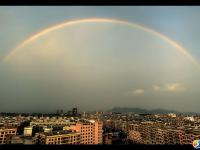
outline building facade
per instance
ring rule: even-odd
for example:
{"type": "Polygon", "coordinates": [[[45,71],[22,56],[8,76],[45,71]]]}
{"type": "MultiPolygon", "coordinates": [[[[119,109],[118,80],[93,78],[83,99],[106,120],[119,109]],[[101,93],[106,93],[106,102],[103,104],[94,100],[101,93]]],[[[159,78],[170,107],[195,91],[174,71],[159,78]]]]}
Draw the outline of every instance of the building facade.
{"type": "Polygon", "coordinates": [[[24,136],[32,136],[32,127],[25,127],[24,130],[24,136]]]}
{"type": "Polygon", "coordinates": [[[16,135],[17,131],[17,128],[0,128],[0,144],[10,144],[11,142],[12,136],[16,135]]]}
{"type": "Polygon", "coordinates": [[[38,144],[55,145],[74,144],[72,145],[76,144],[76,145],[80,144],[80,133],[74,131],[64,130],[63,131],[59,131],[47,133],[47,132],[40,133],[36,133],[37,141],[38,139],[38,144]]]}
{"type": "Polygon", "coordinates": [[[73,130],[77,130],[75,131],[80,132],[81,142],[81,144],[102,144],[102,135],[103,129],[102,131],[103,125],[102,121],[86,120],[85,121],[81,121],[76,123],[75,125],[71,125],[70,128],[73,130]]]}

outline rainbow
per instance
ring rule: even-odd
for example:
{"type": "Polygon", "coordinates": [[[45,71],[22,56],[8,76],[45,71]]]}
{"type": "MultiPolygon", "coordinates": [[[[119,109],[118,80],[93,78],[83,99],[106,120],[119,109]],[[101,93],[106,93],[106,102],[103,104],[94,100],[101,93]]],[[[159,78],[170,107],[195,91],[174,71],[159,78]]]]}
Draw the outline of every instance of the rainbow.
{"type": "Polygon", "coordinates": [[[52,26],[41,31],[31,36],[21,43],[8,54],[8,55],[2,60],[7,61],[23,47],[28,44],[40,37],[54,30],[56,30],[64,27],[71,26],[76,24],[85,23],[113,23],[126,25],[132,28],[136,28],[152,34],[162,39],[174,47],[175,47],[177,51],[178,51],[194,64],[197,65],[199,65],[198,61],[183,47],[179,44],[173,40],[166,36],[154,30],[139,24],[134,23],[116,19],[100,18],[90,18],[88,19],[83,19],[71,21],[66,21],[62,23],[52,26]]]}

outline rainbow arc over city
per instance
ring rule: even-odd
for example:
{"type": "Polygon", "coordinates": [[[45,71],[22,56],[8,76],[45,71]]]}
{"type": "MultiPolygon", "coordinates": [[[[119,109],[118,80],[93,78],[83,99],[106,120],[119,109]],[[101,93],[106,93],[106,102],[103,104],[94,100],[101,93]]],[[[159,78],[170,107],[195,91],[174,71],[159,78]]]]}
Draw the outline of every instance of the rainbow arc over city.
{"type": "Polygon", "coordinates": [[[36,40],[40,37],[52,31],[63,28],[68,26],[72,26],[77,24],[88,23],[112,23],[125,25],[128,27],[132,28],[136,28],[149,33],[160,38],[165,41],[169,44],[173,46],[178,52],[187,58],[190,62],[199,67],[200,67],[200,65],[198,61],[189,53],[187,49],[186,49],[175,41],[163,34],[145,26],[137,23],[121,20],[110,18],[89,18],[85,19],[73,20],[69,21],[69,20],[63,22],[49,27],[42,30],[35,34],[31,36],[25,40],[12,50],[11,50],[8,54],[3,60],[4,62],[8,61],[23,47],[32,42],[36,40]]]}

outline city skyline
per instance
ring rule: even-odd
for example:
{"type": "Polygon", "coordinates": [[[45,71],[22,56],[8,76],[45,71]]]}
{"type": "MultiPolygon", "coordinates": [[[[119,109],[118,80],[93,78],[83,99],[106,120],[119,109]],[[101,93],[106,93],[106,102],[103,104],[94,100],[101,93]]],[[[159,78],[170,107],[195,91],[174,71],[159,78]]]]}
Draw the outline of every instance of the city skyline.
{"type": "Polygon", "coordinates": [[[198,17],[200,14],[200,7],[136,6],[98,6],[64,6],[60,7],[52,6],[46,7],[38,6],[14,7],[0,7],[0,16],[2,27],[0,30],[0,48],[0,101],[3,105],[0,106],[1,112],[50,112],[59,108],[67,110],[75,105],[83,111],[94,110],[106,110],[116,107],[136,107],[148,109],[155,109],[159,108],[164,109],[175,110],[181,112],[200,112],[198,106],[200,93],[198,88],[200,83],[198,78],[200,74],[200,54],[198,40],[200,34],[198,29],[200,24],[198,17]]]}

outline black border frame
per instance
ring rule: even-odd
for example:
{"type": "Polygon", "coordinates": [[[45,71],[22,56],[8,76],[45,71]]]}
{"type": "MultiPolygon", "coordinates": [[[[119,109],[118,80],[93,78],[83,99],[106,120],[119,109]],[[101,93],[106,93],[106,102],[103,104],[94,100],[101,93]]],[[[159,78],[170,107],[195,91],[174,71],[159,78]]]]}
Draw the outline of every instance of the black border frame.
{"type": "MultiPolygon", "coordinates": [[[[196,0],[0,0],[0,6],[34,6],[60,6],[64,5],[73,6],[120,6],[118,5],[125,6],[131,5],[142,6],[191,6],[200,5],[200,1],[196,0]]],[[[101,150],[105,149],[114,150],[118,149],[122,150],[129,149],[133,150],[138,149],[142,149],[147,150],[151,149],[156,150],[174,150],[178,149],[183,150],[194,150],[193,146],[191,145],[89,145],[91,146],[85,145],[66,145],[58,146],[52,145],[54,146],[42,145],[0,145],[0,150],[7,149],[20,149],[18,150],[27,149],[35,149],[39,150],[40,149],[44,150],[57,149],[64,149],[62,150],[70,149],[74,150],[83,149],[89,150],[90,149],[101,150]]]]}
{"type": "Polygon", "coordinates": [[[29,5],[36,6],[41,6],[60,5],[79,5],[77,6],[87,5],[94,6],[99,5],[103,6],[110,5],[108,6],[124,5],[122,6],[131,5],[163,5],[167,6],[176,5],[181,6],[196,5],[200,5],[200,1],[196,0],[1,0],[0,3],[0,5],[9,6],[9,5],[14,6],[25,6],[29,5]]]}

